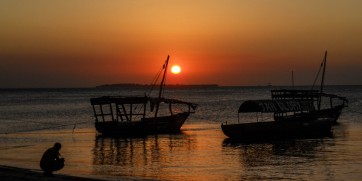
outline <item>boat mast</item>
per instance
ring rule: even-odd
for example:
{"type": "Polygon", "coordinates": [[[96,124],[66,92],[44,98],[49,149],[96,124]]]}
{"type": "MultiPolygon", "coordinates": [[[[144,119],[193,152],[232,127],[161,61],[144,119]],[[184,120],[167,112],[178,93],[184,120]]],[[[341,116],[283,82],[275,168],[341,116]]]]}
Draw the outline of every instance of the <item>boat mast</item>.
{"type": "Polygon", "coordinates": [[[169,59],[169,54],[168,56],[164,65],[163,64],[164,72],[160,86],[159,93],[158,99],[159,98],[163,97],[162,96],[163,89],[165,84],[165,80],[167,72],[168,63],[169,59]]]}
{"type": "Polygon", "coordinates": [[[292,87],[294,91],[294,72],[292,70],[292,87]]]}
{"type": "Polygon", "coordinates": [[[323,70],[321,82],[320,91],[319,99],[318,104],[318,110],[320,110],[321,104],[321,98],[322,94],[321,96],[322,92],[323,94],[324,82],[326,67],[327,55],[327,51],[325,51],[325,54],[323,62],[323,70]]]}
{"type": "MultiPolygon", "coordinates": [[[[164,65],[163,66],[164,72],[160,85],[159,93],[158,97],[158,101],[161,99],[163,90],[165,83],[166,76],[167,72],[168,63],[169,59],[169,54],[166,60],[164,65]]],[[[157,104],[156,106],[155,117],[157,117],[158,112],[159,108],[159,101],[157,104]]]]}

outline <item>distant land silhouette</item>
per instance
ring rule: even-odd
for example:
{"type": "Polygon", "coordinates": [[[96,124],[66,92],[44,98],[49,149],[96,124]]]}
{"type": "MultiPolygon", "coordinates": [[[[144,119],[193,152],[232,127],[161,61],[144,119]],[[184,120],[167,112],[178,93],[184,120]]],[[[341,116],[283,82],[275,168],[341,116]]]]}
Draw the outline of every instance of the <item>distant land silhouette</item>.
{"type": "MultiPolygon", "coordinates": [[[[120,83],[118,84],[107,84],[96,86],[98,88],[108,88],[113,87],[130,88],[137,88],[148,87],[152,86],[149,84],[145,84],[127,83],[120,83]]],[[[209,87],[207,88],[214,87],[219,87],[219,85],[217,84],[166,84],[165,87],[172,88],[198,88],[209,87]]],[[[156,86],[158,86],[157,84],[156,86]]]]}

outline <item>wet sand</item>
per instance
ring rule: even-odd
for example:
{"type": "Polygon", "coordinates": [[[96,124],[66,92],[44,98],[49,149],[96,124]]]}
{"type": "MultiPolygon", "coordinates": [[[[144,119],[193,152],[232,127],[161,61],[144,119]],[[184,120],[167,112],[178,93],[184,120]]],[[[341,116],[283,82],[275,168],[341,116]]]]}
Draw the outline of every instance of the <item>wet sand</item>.
{"type": "Polygon", "coordinates": [[[0,165],[0,176],[1,180],[12,181],[61,181],[65,180],[72,181],[102,181],[99,179],[81,177],[56,174],[55,172],[54,177],[48,177],[43,175],[42,171],[38,170],[34,170],[22,168],[18,168],[14,167],[0,165]]]}
{"type": "Polygon", "coordinates": [[[54,173],[53,177],[44,176],[42,171],[41,170],[37,170],[21,168],[0,165],[0,176],[1,180],[12,181],[100,181],[113,180],[126,181],[130,181],[147,180],[145,179],[139,179],[123,177],[118,177],[116,180],[115,178],[109,179],[105,178],[105,179],[90,178],[84,177],[74,176],[59,174],[54,173]]]}

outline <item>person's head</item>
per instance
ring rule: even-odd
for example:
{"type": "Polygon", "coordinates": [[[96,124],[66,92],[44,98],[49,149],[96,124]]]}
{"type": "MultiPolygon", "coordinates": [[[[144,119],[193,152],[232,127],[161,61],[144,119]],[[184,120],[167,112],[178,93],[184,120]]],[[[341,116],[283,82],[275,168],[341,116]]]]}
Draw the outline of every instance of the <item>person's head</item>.
{"type": "Polygon", "coordinates": [[[58,152],[61,148],[61,144],[57,142],[57,143],[54,144],[53,148],[57,150],[58,152]]]}

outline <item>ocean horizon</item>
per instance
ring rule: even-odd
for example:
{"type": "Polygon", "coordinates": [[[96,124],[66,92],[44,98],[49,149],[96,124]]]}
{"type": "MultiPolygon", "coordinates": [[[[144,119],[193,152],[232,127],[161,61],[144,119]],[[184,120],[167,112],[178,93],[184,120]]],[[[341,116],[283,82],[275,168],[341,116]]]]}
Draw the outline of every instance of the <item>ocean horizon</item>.
{"type": "MultiPolygon", "coordinates": [[[[90,86],[67,86],[45,87],[0,87],[0,90],[4,90],[35,89],[93,89],[97,88],[102,89],[111,89],[116,88],[114,89],[127,88],[148,88],[152,86],[160,86],[156,84],[156,85],[137,83],[117,83],[113,84],[102,84],[90,86]]],[[[232,88],[263,87],[274,89],[290,89],[294,87],[290,85],[283,85],[285,84],[279,85],[268,84],[262,85],[224,85],[216,84],[210,83],[212,84],[166,84],[165,87],[168,88],[192,88],[218,88],[216,87],[223,88],[232,88]]],[[[295,85],[294,88],[297,89],[299,88],[304,89],[312,89],[313,86],[316,91],[321,86],[318,84],[314,86],[310,84],[304,84],[302,85],[295,85]]],[[[325,84],[324,87],[353,86],[362,86],[362,85],[358,84],[325,84]]]]}

